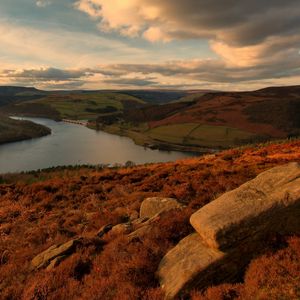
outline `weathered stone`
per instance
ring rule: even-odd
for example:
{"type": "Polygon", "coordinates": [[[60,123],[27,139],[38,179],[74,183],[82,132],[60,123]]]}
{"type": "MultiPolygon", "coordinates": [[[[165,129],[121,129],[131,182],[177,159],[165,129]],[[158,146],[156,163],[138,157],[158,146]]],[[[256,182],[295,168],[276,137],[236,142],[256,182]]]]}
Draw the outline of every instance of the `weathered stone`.
{"type": "Polygon", "coordinates": [[[165,293],[166,299],[172,299],[184,291],[195,278],[200,276],[204,277],[209,275],[209,271],[208,267],[224,258],[225,254],[219,250],[208,248],[203,242],[200,236],[196,233],[194,233],[181,240],[178,245],[167,253],[160,263],[158,270],[158,275],[160,282],[160,284],[165,293]]]}
{"type": "Polygon", "coordinates": [[[104,236],[107,233],[113,228],[113,225],[112,224],[108,224],[103,226],[98,230],[98,231],[96,235],[96,236],[100,238],[104,236]]]}
{"type": "Polygon", "coordinates": [[[46,270],[49,271],[53,269],[59,265],[66,257],[67,259],[67,255],[62,255],[64,256],[59,256],[53,259],[47,267],[46,270]]]}
{"type": "Polygon", "coordinates": [[[201,290],[213,285],[236,280],[241,274],[251,259],[265,252],[265,237],[273,233],[285,233],[289,234],[300,233],[300,166],[297,162],[271,169],[261,174],[254,179],[234,190],[223,195],[216,200],[208,204],[192,215],[191,222],[197,233],[191,235],[182,240],[178,245],[166,254],[159,265],[158,274],[162,288],[165,292],[166,299],[173,299],[179,296],[184,296],[191,290],[196,288],[201,290]]]}
{"type": "Polygon", "coordinates": [[[128,238],[131,240],[138,238],[141,239],[151,233],[152,227],[152,225],[150,224],[145,224],[134,231],[128,235],[128,238]]]}
{"type": "Polygon", "coordinates": [[[31,264],[31,265],[33,269],[37,269],[48,266],[50,262],[54,259],[59,256],[68,255],[72,254],[75,250],[76,246],[80,243],[80,239],[74,239],[62,244],[58,245],[54,245],[49,248],[36,256],[32,259],[31,264]]]}
{"type": "Polygon", "coordinates": [[[300,231],[300,165],[297,163],[291,163],[286,165],[273,168],[260,174],[254,179],[244,184],[238,188],[230,192],[224,194],[220,197],[199,210],[191,216],[190,221],[192,225],[209,246],[222,250],[236,246],[242,241],[246,239],[253,241],[262,238],[264,234],[272,232],[288,233],[293,232],[300,231]]]}
{"type": "Polygon", "coordinates": [[[128,234],[132,232],[133,231],[133,227],[131,223],[121,223],[123,224],[119,224],[114,226],[113,227],[110,232],[112,233],[110,234],[117,235],[128,234]]]}
{"type": "Polygon", "coordinates": [[[138,226],[142,225],[150,219],[146,217],[143,218],[139,218],[133,221],[132,224],[133,226],[138,227],[138,226]]]}
{"type": "Polygon", "coordinates": [[[133,223],[132,221],[133,231],[132,229],[133,232],[128,235],[129,239],[131,240],[137,238],[142,239],[149,234],[150,234],[153,227],[153,224],[159,220],[164,212],[165,211],[163,211],[159,213],[150,218],[145,218],[147,217],[137,219],[133,223]]]}
{"type": "Polygon", "coordinates": [[[148,198],[143,201],[140,208],[140,218],[146,217],[150,218],[159,213],[163,211],[171,210],[172,209],[176,208],[180,208],[183,206],[179,203],[178,203],[176,199],[171,198],[155,197],[151,197],[153,198],[148,198]]]}

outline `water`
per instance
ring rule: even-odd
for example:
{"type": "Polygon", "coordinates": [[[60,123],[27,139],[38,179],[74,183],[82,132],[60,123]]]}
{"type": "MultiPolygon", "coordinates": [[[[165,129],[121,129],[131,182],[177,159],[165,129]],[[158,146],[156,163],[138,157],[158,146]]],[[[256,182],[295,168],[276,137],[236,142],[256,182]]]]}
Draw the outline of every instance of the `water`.
{"type": "Polygon", "coordinates": [[[130,138],[110,134],[100,131],[96,131],[80,125],[58,122],[42,118],[23,118],[48,127],[52,129],[52,134],[47,136],[35,139],[0,145],[0,173],[27,171],[57,166],[67,165],[98,164],[112,164],[119,163],[123,164],[128,161],[132,161],[138,164],[154,162],[163,162],[172,161],[192,155],[191,154],[172,151],[165,151],[153,150],[136,145],[130,138]]]}

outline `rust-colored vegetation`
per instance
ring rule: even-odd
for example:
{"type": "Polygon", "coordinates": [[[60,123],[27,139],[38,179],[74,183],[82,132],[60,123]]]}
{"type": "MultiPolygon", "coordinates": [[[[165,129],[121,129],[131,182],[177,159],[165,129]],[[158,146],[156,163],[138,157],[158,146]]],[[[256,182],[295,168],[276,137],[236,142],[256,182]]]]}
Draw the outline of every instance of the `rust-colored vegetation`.
{"type": "MultiPolygon", "coordinates": [[[[124,168],[98,170],[85,168],[61,169],[33,173],[29,174],[3,175],[0,179],[0,299],[7,299],[125,299],[163,299],[156,276],[157,267],[163,255],[181,239],[193,231],[189,223],[189,216],[193,212],[225,192],[232,189],[253,178],[258,174],[274,166],[292,161],[300,161],[300,140],[294,141],[235,149],[212,155],[163,164],[155,164],[124,168]],[[151,196],[175,197],[187,207],[181,211],[170,211],[165,213],[157,220],[152,229],[143,239],[128,240],[125,234],[109,233],[101,239],[95,237],[100,227],[109,223],[116,224],[128,221],[138,210],[143,199],[151,196]],[[30,263],[33,257],[55,244],[62,243],[79,236],[83,237],[84,241],[77,249],[75,253],[67,258],[52,270],[31,270],[30,263]]],[[[270,238],[270,250],[264,255],[252,261],[240,282],[234,285],[228,284],[210,288],[205,292],[195,291],[191,294],[192,299],[300,299],[300,236],[270,238]]]]}

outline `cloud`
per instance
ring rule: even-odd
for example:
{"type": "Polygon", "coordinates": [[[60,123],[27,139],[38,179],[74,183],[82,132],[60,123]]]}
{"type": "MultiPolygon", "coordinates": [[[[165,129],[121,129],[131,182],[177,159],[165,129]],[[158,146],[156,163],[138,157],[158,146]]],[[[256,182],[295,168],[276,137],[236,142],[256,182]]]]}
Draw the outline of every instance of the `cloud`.
{"type": "Polygon", "coordinates": [[[114,62],[124,58],[128,60],[138,55],[141,56],[145,53],[143,50],[112,38],[99,36],[98,34],[87,32],[80,32],[69,30],[62,28],[52,27],[45,29],[39,28],[39,26],[34,27],[21,24],[15,21],[8,22],[0,19],[0,31],[1,41],[0,56],[1,66],[3,63],[17,65],[21,68],[37,67],[42,66],[58,66],[62,68],[76,68],[93,66],[108,61],[114,62]]]}
{"type": "Polygon", "coordinates": [[[76,79],[84,77],[87,77],[92,75],[89,71],[88,69],[76,70],[65,70],[54,68],[42,68],[38,69],[12,70],[7,70],[2,73],[4,73],[9,77],[29,80],[40,81],[48,81],[52,80],[59,81],[63,81],[72,79],[76,79]]]}
{"type": "MultiPolygon", "coordinates": [[[[284,66],[284,60],[288,66],[293,59],[297,66],[299,62],[300,36],[300,2],[296,0],[272,0],[246,0],[242,1],[230,0],[180,0],[176,1],[170,0],[109,0],[80,0],[75,3],[76,8],[86,13],[99,23],[99,29],[106,31],[114,31],[129,37],[141,37],[153,42],[190,39],[208,39],[212,50],[219,56],[219,63],[224,65],[228,68],[241,68],[240,72],[245,68],[254,67],[258,69],[263,69],[268,66],[273,70],[273,64],[277,65],[277,69],[284,67],[287,73],[288,68],[284,66]]],[[[248,73],[252,70],[246,70],[248,73]]]]}
{"type": "MultiPolygon", "coordinates": [[[[0,59],[6,63],[0,76],[2,82],[30,83],[51,88],[67,86],[88,88],[147,87],[201,87],[235,89],[266,84],[287,83],[296,83],[300,75],[300,0],[261,0],[246,0],[242,1],[232,0],[163,0],[77,0],[74,5],[76,9],[87,14],[103,33],[81,32],[61,28],[44,30],[27,26],[21,26],[17,23],[0,21],[1,46],[0,59]],[[212,58],[190,59],[188,54],[181,55],[184,50],[182,41],[193,40],[202,41],[209,40],[210,52],[205,53],[212,58]],[[158,46],[160,42],[167,43],[173,41],[174,54],[178,45],[180,52],[177,56],[186,58],[164,61],[170,50],[164,51],[166,44],[158,46]],[[115,33],[135,39],[117,38],[115,33]],[[140,37],[156,44],[141,42],[140,37]],[[10,61],[10,57],[18,57],[18,61],[10,61]]],[[[38,0],[37,6],[50,2],[38,0]]]]}
{"type": "Polygon", "coordinates": [[[151,86],[151,87],[159,85],[159,83],[152,78],[152,79],[131,78],[130,78],[117,78],[113,79],[107,79],[103,80],[104,83],[120,86],[127,86],[140,87],[151,86]]]}
{"type": "Polygon", "coordinates": [[[101,25],[110,30],[116,30],[124,34],[133,35],[142,34],[145,32],[159,32],[161,38],[208,38],[220,40],[229,43],[244,45],[255,44],[264,40],[268,37],[286,34],[294,30],[298,30],[300,23],[300,5],[298,0],[273,0],[271,4],[269,0],[247,0],[243,1],[229,0],[210,0],[209,2],[205,0],[166,0],[162,1],[156,0],[80,0],[75,3],[75,7],[94,18],[98,18],[101,25]]]}
{"type": "Polygon", "coordinates": [[[52,4],[51,0],[37,0],[36,3],[37,6],[40,7],[44,7],[48,6],[52,4]]]}

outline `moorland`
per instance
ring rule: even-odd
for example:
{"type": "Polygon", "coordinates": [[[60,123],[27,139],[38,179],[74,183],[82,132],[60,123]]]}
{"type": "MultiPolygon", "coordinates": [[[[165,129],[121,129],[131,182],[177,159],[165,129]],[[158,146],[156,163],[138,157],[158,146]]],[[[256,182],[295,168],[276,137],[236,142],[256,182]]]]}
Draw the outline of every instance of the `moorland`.
{"type": "MultiPolygon", "coordinates": [[[[110,168],[83,167],[57,168],[18,174],[2,174],[0,180],[0,291],[1,299],[35,299],[93,299],[136,300],[164,299],[158,280],[156,271],[163,256],[183,238],[194,231],[188,220],[192,213],[214,200],[223,193],[234,189],[268,169],[291,162],[300,162],[300,139],[294,139],[227,150],[219,153],[169,163],[110,168]],[[99,235],[99,229],[106,225],[124,227],[137,218],[141,204],[145,198],[153,196],[172,197],[184,206],[183,209],[167,211],[154,220],[149,231],[143,237],[130,239],[124,230],[115,230],[104,235],[105,230],[99,235]],[[32,268],[32,261],[36,256],[48,249],[56,251],[54,245],[59,245],[80,238],[80,245],[73,252],[63,256],[48,267],[32,268]]],[[[279,233],[266,237],[264,253],[254,258],[237,278],[225,280],[213,286],[199,290],[196,286],[190,290],[187,299],[201,300],[248,299],[299,299],[300,251],[300,232],[291,235],[279,233]]]]}

